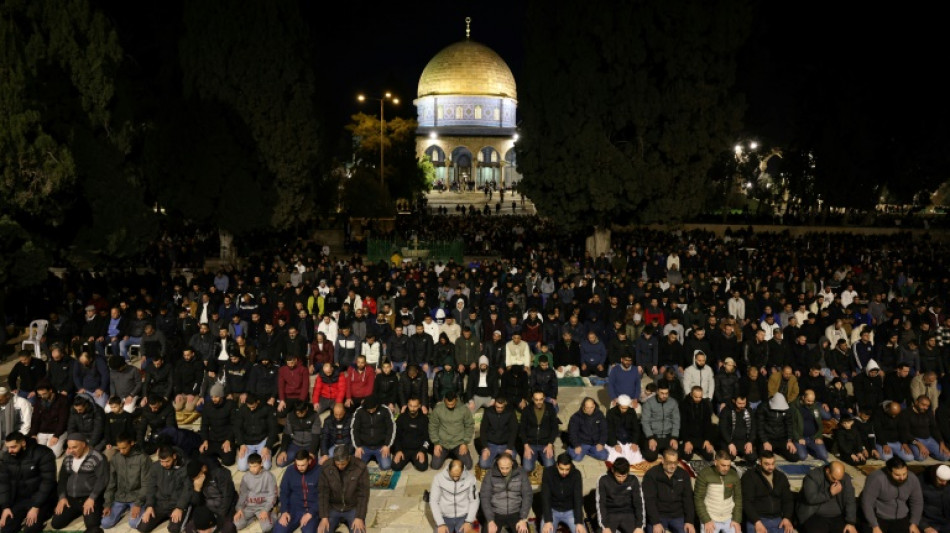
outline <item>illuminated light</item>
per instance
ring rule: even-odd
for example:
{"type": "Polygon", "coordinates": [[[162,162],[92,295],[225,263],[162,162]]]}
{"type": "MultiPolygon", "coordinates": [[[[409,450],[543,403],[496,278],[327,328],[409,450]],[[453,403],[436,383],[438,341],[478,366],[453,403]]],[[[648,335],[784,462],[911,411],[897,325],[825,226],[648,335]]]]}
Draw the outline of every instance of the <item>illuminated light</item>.
{"type": "Polygon", "coordinates": [[[741,154],[743,150],[741,145],[739,145],[737,144],[734,149],[737,154],[741,154]]]}
{"type": "Polygon", "coordinates": [[[757,149],[758,146],[756,142],[751,142],[750,144],[750,148],[753,150],[757,149]]]}
{"type": "Polygon", "coordinates": [[[429,134],[429,138],[433,140],[437,139],[438,137],[437,133],[433,131],[429,134]]]}
{"type": "Polygon", "coordinates": [[[519,134],[515,133],[513,136],[513,140],[516,141],[518,141],[519,137],[519,134]]]}

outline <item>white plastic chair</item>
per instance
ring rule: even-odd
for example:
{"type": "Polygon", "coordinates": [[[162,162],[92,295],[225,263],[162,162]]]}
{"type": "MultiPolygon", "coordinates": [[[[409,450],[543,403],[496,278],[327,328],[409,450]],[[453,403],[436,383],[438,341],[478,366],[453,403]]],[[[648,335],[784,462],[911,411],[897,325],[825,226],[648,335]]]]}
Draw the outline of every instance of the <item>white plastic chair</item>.
{"type": "Polygon", "coordinates": [[[41,347],[42,340],[46,333],[49,324],[48,320],[39,319],[31,322],[29,326],[28,337],[21,342],[21,350],[26,348],[27,345],[32,345],[34,352],[34,357],[42,360],[43,358],[41,347]]]}

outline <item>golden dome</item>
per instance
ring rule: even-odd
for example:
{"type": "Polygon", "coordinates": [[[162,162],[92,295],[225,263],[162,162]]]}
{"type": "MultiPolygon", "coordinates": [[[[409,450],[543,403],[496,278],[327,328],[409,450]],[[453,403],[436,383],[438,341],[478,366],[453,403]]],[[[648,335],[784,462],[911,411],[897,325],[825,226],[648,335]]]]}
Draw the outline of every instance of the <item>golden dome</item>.
{"type": "Polygon", "coordinates": [[[418,98],[434,95],[480,95],[501,96],[516,99],[516,86],[514,78],[507,64],[496,52],[484,45],[470,40],[466,40],[448,46],[433,57],[423,71],[418,84],[418,98]]]}

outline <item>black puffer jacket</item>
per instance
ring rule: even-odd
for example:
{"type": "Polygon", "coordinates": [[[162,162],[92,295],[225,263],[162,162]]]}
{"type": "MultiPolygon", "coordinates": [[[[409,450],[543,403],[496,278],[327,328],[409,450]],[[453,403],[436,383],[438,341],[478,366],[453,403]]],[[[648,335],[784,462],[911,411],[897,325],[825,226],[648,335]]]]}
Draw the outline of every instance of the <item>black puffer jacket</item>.
{"type": "Polygon", "coordinates": [[[277,443],[278,435],[276,414],[271,406],[259,401],[257,409],[252,410],[246,405],[239,408],[234,419],[235,442],[239,446],[257,444],[265,440],[265,446],[272,450],[277,443]]]}
{"type": "Polygon", "coordinates": [[[212,401],[205,403],[201,419],[200,434],[203,440],[214,442],[219,442],[230,441],[233,446],[235,441],[233,421],[236,409],[236,404],[232,400],[224,399],[220,404],[216,404],[212,401]]]}
{"type": "Polygon", "coordinates": [[[517,437],[519,424],[514,409],[509,407],[505,409],[500,413],[496,410],[496,406],[484,407],[482,421],[480,427],[480,437],[483,445],[491,444],[496,445],[502,444],[506,445],[508,449],[514,450],[517,437]]]}
{"type": "Polygon", "coordinates": [[[400,375],[400,405],[406,405],[409,399],[414,397],[419,399],[423,407],[428,407],[429,403],[428,390],[428,382],[425,374],[419,371],[414,378],[410,378],[408,370],[400,375]]]}
{"type": "Polygon", "coordinates": [[[792,422],[792,414],[790,410],[778,411],[770,409],[767,404],[762,404],[755,412],[755,426],[758,438],[762,442],[768,441],[772,442],[777,441],[785,441],[791,438],[793,433],[792,422]]]}
{"type": "Polygon", "coordinates": [[[399,375],[391,371],[387,374],[380,371],[375,375],[374,386],[374,394],[381,405],[400,405],[399,390],[399,375]]]}
{"type": "Polygon", "coordinates": [[[145,442],[147,434],[156,435],[167,427],[177,428],[177,421],[174,409],[170,402],[165,401],[157,411],[152,411],[151,405],[147,405],[142,411],[142,418],[138,432],[138,442],[145,442]]]}
{"type": "Polygon", "coordinates": [[[352,434],[351,439],[355,447],[374,447],[391,446],[395,436],[395,427],[392,415],[387,407],[377,406],[372,413],[362,405],[354,412],[351,430],[352,434]]]}
{"type": "Polygon", "coordinates": [[[203,461],[208,468],[201,491],[194,491],[194,483],[189,483],[191,490],[191,504],[193,508],[204,504],[217,516],[233,516],[237,495],[230,471],[221,467],[214,458],[203,461]]]}
{"type": "Polygon", "coordinates": [[[90,447],[95,448],[103,443],[105,429],[104,412],[98,405],[91,401],[87,400],[85,410],[82,414],[76,411],[75,406],[70,410],[69,419],[67,425],[67,433],[77,432],[86,436],[90,447]]]}
{"type": "Polygon", "coordinates": [[[53,453],[48,447],[36,444],[32,439],[28,439],[25,449],[15,456],[10,454],[6,449],[0,454],[0,509],[8,509],[18,502],[29,500],[33,507],[42,508],[55,502],[57,498],[56,459],[53,453]]]}
{"type": "Polygon", "coordinates": [[[172,373],[172,394],[197,395],[199,394],[204,374],[204,366],[202,361],[195,355],[190,361],[183,359],[175,362],[172,373]]]}

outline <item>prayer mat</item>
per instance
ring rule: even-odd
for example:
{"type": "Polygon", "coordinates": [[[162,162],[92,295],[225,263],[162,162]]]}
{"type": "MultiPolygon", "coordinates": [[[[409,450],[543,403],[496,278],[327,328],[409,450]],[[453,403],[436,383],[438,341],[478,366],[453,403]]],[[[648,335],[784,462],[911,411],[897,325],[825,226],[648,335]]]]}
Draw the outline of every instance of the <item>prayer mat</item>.
{"type": "MultiPolygon", "coordinates": [[[[533,487],[540,487],[542,480],[543,472],[544,468],[540,461],[536,462],[534,470],[528,474],[531,483],[533,487]]],[[[477,480],[477,481],[482,482],[484,478],[488,473],[488,470],[482,468],[478,465],[477,462],[473,465],[473,473],[477,480]]],[[[516,467],[521,468],[517,464],[516,467]]]]}
{"type": "Polygon", "coordinates": [[[589,377],[588,380],[589,381],[591,386],[603,386],[607,384],[607,379],[596,377],[589,377]]]}
{"type": "Polygon", "coordinates": [[[652,462],[644,461],[631,465],[630,466],[630,471],[639,477],[643,477],[648,470],[654,466],[661,463],[661,459],[657,459],[656,461],[652,462]]]}
{"type": "Polygon", "coordinates": [[[806,460],[793,463],[782,461],[777,461],[776,467],[784,472],[787,476],[794,487],[797,480],[799,486],[805,475],[817,466],[825,466],[827,462],[816,459],[806,459],[806,460]]]}
{"type": "Polygon", "coordinates": [[[564,378],[558,378],[558,387],[582,387],[586,386],[584,382],[583,378],[577,377],[568,377],[564,378]]]}
{"type": "MultiPolygon", "coordinates": [[[[882,469],[886,465],[882,461],[874,464],[867,464],[855,467],[866,475],[869,475],[875,471],[882,469]]],[[[907,464],[908,470],[916,474],[919,474],[925,471],[927,467],[932,466],[929,464],[920,464],[910,463],[907,464]]],[[[932,464],[938,464],[937,462],[932,464]]]]}
{"type": "Polygon", "coordinates": [[[402,472],[396,471],[382,471],[377,467],[370,467],[368,470],[371,488],[372,489],[387,490],[391,490],[395,488],[402,472]]]}

